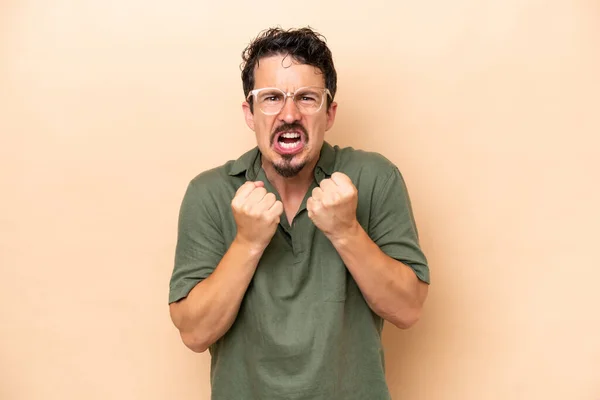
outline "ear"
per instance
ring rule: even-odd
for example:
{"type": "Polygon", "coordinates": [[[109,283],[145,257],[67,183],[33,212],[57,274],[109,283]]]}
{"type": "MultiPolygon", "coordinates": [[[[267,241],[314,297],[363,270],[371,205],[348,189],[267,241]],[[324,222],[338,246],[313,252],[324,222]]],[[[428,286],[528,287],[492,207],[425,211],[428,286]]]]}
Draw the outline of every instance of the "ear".
{"type": "Polygon", "coordinates": [[[242,103],[242,107],[244,114],[246,123],[251,130],[254,131],[254,116],[251,110],[250,105],[247,101],[246,101],[242,103]]]}
{"type": "Polygon", "coordinates": [[[334,123],[337,110],[337,104],[336,102],[332,102],[327,111],[327,123],[325,131],[326,130],[327,131],[332,128],[332,127],[334,123]]]}

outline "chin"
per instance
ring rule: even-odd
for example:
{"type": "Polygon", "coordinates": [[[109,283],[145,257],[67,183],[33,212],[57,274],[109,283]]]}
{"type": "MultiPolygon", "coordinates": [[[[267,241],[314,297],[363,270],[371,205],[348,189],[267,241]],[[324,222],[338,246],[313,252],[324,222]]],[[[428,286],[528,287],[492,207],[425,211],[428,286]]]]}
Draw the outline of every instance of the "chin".
{"type": "Polygon", "coordinates": [[[275,171],[281,176],[285,178],[292,178],[296,176],[304,169],[305,165],[304,163],[300,164],[273,164],[275,171]]]}
{"type": "Polygon", "coordinates": [[[275,170],[279,175],[284,177],[289,178],[293,177],[297,175],[309,164],[310,160],[306,155],[300,154],[289,156],[282,155],[278,154],[278,158],[273,162],[271,162],[275,170]]]}

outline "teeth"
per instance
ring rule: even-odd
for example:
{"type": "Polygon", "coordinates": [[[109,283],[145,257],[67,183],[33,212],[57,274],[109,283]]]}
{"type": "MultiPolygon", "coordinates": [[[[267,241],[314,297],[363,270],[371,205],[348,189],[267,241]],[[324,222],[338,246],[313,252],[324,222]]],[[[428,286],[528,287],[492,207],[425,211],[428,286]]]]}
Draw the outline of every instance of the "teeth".
{"type": "Polygon", "coordinates": [[[300,141],[293,143],[280,143],[280,146],[285,149],[291,149],[295,148],[300,145],[300,141]]]}
{"type": "Polygon", "coordinates": [[[300,134],[298,133],[285,133],[281,135],[281,136],[285,138],[299,138],[300,136],[300,134]]]}

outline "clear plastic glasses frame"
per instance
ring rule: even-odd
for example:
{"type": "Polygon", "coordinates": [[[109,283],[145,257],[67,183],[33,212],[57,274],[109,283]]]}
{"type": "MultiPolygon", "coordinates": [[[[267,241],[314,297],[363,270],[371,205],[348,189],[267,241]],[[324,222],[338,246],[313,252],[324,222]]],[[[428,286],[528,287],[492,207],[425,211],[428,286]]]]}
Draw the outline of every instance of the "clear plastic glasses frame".
{"type": "Polygon", "coordinates": [[[320,111],[327,97],[332,98],[330,91],[326,88],[310,86],[296,89],[296,91],[287,93],[280,89],[271,87],[255,89],[249,92],[247,99],[249,101],[252,95],[255,107],[257,107],[266,115],[278,115],[284,107],[288,98],[292,98],[296,106],[301,113],[307,115],[311,115],[320,111]]]}

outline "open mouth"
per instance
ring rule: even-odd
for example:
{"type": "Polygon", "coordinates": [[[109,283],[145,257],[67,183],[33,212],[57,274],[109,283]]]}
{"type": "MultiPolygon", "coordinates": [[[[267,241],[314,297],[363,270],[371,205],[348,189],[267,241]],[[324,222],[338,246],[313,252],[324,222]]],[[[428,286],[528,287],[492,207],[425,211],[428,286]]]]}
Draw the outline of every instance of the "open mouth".
{"type": "Polygon", "coordinates": [[[284,132],[277,136],[274,144],[276,151],[282,154],[294,154],[300,151],[304,146],[304,142],[302,133],[297,132],[284,132]]]}
{"type": "Polygon", "coordinates": [[[293,132],[291,133],[284,133],[279,136],[278,141],[280,146],[286,149],[292,149],[300,145],[301,143],[301,135],[298,133],[293,132]]]}

